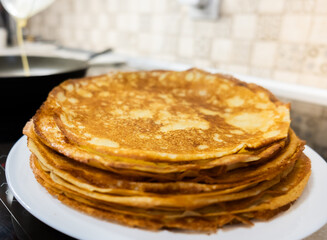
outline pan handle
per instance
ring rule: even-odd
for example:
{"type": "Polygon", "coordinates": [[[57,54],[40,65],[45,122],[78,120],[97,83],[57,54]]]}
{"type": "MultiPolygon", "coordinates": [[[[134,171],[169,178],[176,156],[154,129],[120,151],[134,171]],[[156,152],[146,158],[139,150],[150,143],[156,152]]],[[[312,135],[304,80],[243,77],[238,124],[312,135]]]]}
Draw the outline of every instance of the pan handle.
{"type": "Polygon", "coordinates": [[[124,63],[126,63],[121,61],[121,60],[116,63],[111,62],[107,64],[105,63],[100,63],[102,64],[96,63],[91,63],[91,59],[92,60],[97,57],[104,54],[112,52],[113,50],[112,48],[108,48],[102,51],[98,52],[92,52],[80,49],[67,47],[62,46],[58,46],[58,49],[67,50],[67,51],[84,53],[88,55],[87,59],[83,61],[85,61],[88,65],[88,66],[103,65],[120,65],[124,63]]]}
{"type": "Polygon", "coordinates": [[[75,52],[88,54],[88,57],[86,61],[89,61],[100,55],[108,53],[113,51],[112,47],[99,52],[93,52],[86,50],[79,49],[77,48],[73,48],[59,45],[56,47],[60,50],[66,50],[71,52],[75,52]]]}
{"type": "Polygon", "coordinates": [[[111,52],[112,52],[112,48],[107,48],[109,49],[106,49],[102,51],[90,54],[89,58],[88,56],[88,61],[89,61],[93,59],[98,56],[111,52]]]}

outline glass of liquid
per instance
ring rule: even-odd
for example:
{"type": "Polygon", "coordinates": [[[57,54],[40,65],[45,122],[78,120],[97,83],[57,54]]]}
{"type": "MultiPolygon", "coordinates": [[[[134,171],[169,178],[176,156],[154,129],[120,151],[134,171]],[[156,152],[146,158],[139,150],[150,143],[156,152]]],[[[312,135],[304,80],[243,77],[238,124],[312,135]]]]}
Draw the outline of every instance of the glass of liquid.
{"type": "Polygon", "coordinates": [[[29,76],[30,74],[29,65],[24,46],[22,30],[26,25],[29,18],[34,15],[38,13],[46,8],[55,1],[53,0],[0,0],[3,6],[10,15],[14,18],[16,22],[17,40],[20,49],[25,76],[29,76]]]}

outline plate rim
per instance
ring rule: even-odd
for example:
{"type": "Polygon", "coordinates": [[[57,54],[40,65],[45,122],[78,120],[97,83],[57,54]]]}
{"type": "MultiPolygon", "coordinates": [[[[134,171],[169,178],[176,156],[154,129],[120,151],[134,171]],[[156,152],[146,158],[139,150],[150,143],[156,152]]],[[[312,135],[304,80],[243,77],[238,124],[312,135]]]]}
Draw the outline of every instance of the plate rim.
{"type": "MultiPolygon", "coordinates": [[[[87,236],[82,236],[77,232],[71,231],[64,227],[60,224],[55,224],[50,220],[36,210],[30,208],[29,204],[24,201],[24,195],[22,198],[21,193],[17,192],[17,186],[15,186],[15,180],[11,178],[13,178],[15,168],[14,164],[15,158],[14,160],[15,154],[25,154],[21,150],[27,151],[28,155],[23,157],[29,158],[30,153],[26,145],[27,137],[23,135],[13,146],[8,155],[7,159],[5,172],[8,185],[13,194],[18,201],[24,208],[41,221],[57,230],[66,234],[72,237],[80,239],[92,239],[87,236]]],[[[325,160],[309,146],[305,146],[304,153],[311,158],[312,156],[312,162],[315,161],[314,165],[320,165],[324,168],[327,174],[327,164],[325,160]]],[[[306,237],[312,234],[318,230],[322,227],[327,223],[327,214],[324,219],[317,223],[313,225],[309,225],[306,229],[300,236],[294,236],[294,239],[301,239],[306,237]]],[[[51,195],[46,192],[57,204],[64,209],[69,209],[75,212],[76,210],[69,207],[62,203],[51,195]]],[[[135,230],[136,228],[132,228],[113,223],[100,220],[109,226],[118,226],[126,229],[126,231],[131,229],[135,230]]],[[[224,229],[216,231],[217,233],[209,235],[200,234],[200,236],[216,236],[220,233],[222,235],[225,231],[224,229]]],[[[122,234],[112,233],[121,239],[132,239],[125,236],[120,235],[122,234]]],[[[90,218],[95,219],[95,218],[87,215],[78,211],[76,212],[79,214],[83,214],[86,218],[90,218]]],[[[166,233],[170,234],[172,233],[169,231],[164,230],[160,231],[164,236],[166,233]]],[[[264,222],[258,222],[251,228],[255,228],[255,226],[262,223],[269,224],[264,222]]],[[[149,231],[137,229],[136,232],[142,231],[143,232],[148,233],[149,231]]],[[[40,189],[44,189],[41,191],[47,191],[39,184],[40,189]]],[[[316,172],[314,172],[314,168],[312,166],[312,174],[316,174],[316,172]]],[[[241,227],[236,227],[235,231],[241,227]]],[[[326,202],[327,200],[327,193],[326,195],[326,202]]],[[[279,215],[275,218],[278,219],[279,215]]],[[[312,175],[309,180],[312,179],[312,175]]],[[[35,182],[38,184],[35,179],[34,177],[35,182]]],[[[325,207],[327,212],[327,205],[326,207],[325,207]]],[[[181,239],[185,239],[182,236],[181,239]]],[[[29,170],[32,171],[30,168],[29,166],[29,170]]],[[[292,210],[293,205],[290,209],[292,210]]],[[[191,235],[183,234],[189,236],[191,235]]],[[[318,174],[318,176],[322,174],[318,174]]],[[[327,179],[327,175],[325,178],[327,179]]],[[[304,190],[308,189],[308,187],[304,190]]],[[[194,236],[193,234],[190,236],[194,236]]],[[[179,235],[175,235],[175,237],[179,235]]]]}

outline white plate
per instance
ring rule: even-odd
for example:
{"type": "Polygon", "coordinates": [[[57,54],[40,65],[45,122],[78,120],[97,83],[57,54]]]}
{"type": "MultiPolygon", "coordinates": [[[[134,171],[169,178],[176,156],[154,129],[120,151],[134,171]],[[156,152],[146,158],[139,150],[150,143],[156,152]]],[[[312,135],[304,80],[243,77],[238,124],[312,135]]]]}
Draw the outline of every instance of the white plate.
{"type": "Polygon", "coordinates": [[[15,144],[9,154],[6,165],[6,177],[10,188],[20,204],[36,217],[50,226],[66,234],[79,239],[94,239],[137,240],[186,239],[191,240],[202,239],[236,240],[234,239],[269,240],[289,240],[302,239],[316,231],[324,225],[327,221],[327,193],[326,189],[327,177],[327,164],[321,157],[310,148],[306,146],[305,153],[312,161],[312,174],[305,190],[303,194],[289,210],[279,215],[268,222],[256,222],[253,227],[240,226],[236,227],[227,227],[212,235],[176,233],[165,231],[154,232],[130,228],[100,220],[77,211],[66,206],[49,194],[42,186],[37,183],[29,166],[29,159],[30,153],[26,145],[26,137],[24,136],[15,144]]]}

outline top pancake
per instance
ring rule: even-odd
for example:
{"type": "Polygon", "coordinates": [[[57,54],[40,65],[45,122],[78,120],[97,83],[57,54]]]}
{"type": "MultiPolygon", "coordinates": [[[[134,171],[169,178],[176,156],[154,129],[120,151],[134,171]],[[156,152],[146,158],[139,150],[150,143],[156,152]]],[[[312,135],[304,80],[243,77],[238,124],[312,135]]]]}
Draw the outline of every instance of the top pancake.
{"type": "Polygon", "coordinates": [[[256,85],[245,83],[228,76],[217,74],[212,74],[195,69],[181,72],[162,71],[124,72],[116,72],[101,76],[67,81],[54,88],[34,119],[38,135],[44,139],[48,138],[56,139],[53,133],[41,119],[53,118],[61,134],[71,143],[87,151],[114,156],[127,157],[137,159],[152,159],[168,161],[183,161],[216,158],[235,153],[245,148],[252,149],[262,147],[287,137],[290,123],[289,106],[280,102],[268,91],[256,85]]]}

